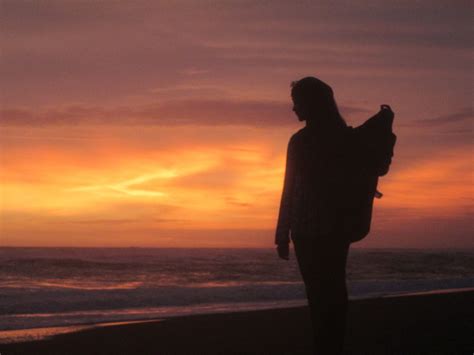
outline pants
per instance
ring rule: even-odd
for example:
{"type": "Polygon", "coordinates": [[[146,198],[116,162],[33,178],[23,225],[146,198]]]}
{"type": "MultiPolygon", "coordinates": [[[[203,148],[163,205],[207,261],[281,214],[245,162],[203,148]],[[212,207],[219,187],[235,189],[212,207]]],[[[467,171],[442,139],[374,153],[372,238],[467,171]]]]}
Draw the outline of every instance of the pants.
{"type": "Polygon", "coordinates": [[[319,238],[315,235],[311,238],[299,238],[293,241],[296,256],[301,274],[305,285],[313,328],[315,353],[321,355],[340,354],[343,349],[346,324],[348,297],[346,283],[346,262],[350,243],[343,241],[335,236],[326,236],[319,238]]]}

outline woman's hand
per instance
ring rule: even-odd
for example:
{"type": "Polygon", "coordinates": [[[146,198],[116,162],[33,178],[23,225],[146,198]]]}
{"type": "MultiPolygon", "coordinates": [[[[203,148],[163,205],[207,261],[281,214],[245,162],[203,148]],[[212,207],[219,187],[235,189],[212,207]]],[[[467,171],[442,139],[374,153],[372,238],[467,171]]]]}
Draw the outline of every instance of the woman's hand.
{"type": "Polygon", "coordinates": [[[277,249],[278,255],[279,257],[285,260],[289,260],[289,243],[285,243],[285,242],[277,245],[277,249]]]}

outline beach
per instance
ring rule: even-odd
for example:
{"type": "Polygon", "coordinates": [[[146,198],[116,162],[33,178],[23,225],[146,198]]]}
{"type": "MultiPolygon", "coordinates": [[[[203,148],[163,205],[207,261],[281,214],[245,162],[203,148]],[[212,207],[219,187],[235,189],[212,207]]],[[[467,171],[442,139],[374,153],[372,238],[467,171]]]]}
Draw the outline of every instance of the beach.
{"type": "MultiPolygon", "coordinates": [[[[307,306],[290,308],[176,317],[154,321],[138,322],[99,327],[66,334],[61,334],[43,340],[0,345],[1,355],[14,354],[311,354],[312,350],[310,322],[307,306]]],[[[350,301],[345,349],[345,354],[472,354],[474,350],[474,290],[453,292],[437,292],[354,300],[350,301]]]]}

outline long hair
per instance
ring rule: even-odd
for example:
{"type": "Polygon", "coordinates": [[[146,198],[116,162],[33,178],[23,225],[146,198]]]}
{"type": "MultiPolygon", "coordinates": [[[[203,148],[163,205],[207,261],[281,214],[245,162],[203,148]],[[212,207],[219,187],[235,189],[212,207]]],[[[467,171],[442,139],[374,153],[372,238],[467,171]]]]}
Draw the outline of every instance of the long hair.
{"type": "Polygon", "coordinates": [[[332,88],[327,84],[321,80],[314,77],[306,77],[291,83],[291,93],[293,100],[308,103],[319,106],[326,112],[328,113],[328,118],[332,121],[339,127],[346,127],[347,123],[340,113],[334,95],[332,88]]]}

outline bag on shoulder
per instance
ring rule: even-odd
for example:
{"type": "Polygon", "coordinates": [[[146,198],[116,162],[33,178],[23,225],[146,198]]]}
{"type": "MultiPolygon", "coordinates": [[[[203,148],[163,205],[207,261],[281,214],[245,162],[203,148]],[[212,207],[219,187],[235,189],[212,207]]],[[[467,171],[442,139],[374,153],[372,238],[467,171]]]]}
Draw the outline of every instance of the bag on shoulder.
{"type": "Polygon", "coordinates": [[[369,234],[371,224],[374,198],[381,198],[382,194],[377,190],[378,178],[387,174],[391,164],[397,136],[392,132],[394,113],[388,105],[382,105],[380,111],[358,127],[348,127],[348,138],[345,147],[348,166],[344,180],[343,196],[340,208],[340,212],[343,218],[340,227],[344,235],[348,236],[350,242],[360,241],[369,234]]]}

